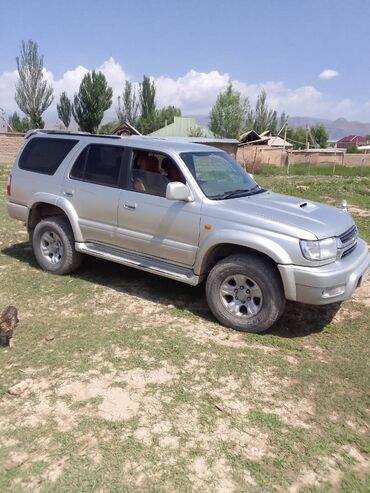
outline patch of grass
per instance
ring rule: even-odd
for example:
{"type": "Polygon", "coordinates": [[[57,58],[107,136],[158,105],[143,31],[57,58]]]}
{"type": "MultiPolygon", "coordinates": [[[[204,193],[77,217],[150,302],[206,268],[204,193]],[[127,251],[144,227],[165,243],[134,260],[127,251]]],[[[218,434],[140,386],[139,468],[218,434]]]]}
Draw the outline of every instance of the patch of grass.
{"type": "Polygon", "coordinates": [[[340,165],[326,164],[318,164],[303,163],[299,164],[294,164],[289,166],[281,166],[263,165],[258,167],[255,171],[255,175],[259,177],[262,176],[311,176],[309,177],[320,176],[361,177],[370,177],[370,167],[353,167],[340,165]]]}
{"type": "Polygon", "coordinates": [[[249,418],[252,423],[259,426],[266,427],[274,431],[278,430],[282,427],[282,423],[276,415],[263,412],[259,411],[251,411],[249,414],[249,418]]]}

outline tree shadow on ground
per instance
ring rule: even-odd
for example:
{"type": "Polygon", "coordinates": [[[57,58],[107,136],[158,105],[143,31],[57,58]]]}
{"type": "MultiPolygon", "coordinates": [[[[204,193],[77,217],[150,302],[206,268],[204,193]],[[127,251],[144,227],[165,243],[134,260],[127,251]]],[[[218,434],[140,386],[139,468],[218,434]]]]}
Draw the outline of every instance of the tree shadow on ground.
{"type": "MultiPolygon", "coordinates": [[[[94,257],[86,255],[81,268],[70,276],[95,284],[99,284],[125,294],[133,295],[152,302],[158,303],[166,307],[170,306],[182,310],[187,310],[195,315],[212,322],[216,322],[207,305],[205,295],[204,283],[195,287],[139,270],[94,257]]],[[[330,323],[340,307],[339,303],[323,306],[306,305],[287,301],[285,312],[278,322],[263,334],[287,338],[297,338],[320,332],[330,323]]],[[[22,242],[3,249],[1,252],[6,255],[28,264],[32,267],[39,268],[33,255],[31,245],[27,242],[22,242]]]]}

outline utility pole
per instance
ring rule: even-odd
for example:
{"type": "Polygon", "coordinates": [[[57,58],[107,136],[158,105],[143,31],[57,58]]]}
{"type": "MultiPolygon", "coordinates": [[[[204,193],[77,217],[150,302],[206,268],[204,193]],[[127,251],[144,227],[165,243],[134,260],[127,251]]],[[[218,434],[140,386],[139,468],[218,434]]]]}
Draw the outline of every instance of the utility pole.
{"type": "Polygon", "coordinates": [[[285,127],[284,130],[284,152],[285,150],[286,143],[287,133],[287,121],[284,126],[285,127]]]}
{"type": "Polygon", "coordinates": [[[307,151],[309,149],[308,134],[308,124],[306,124],[306,147],[307,151]]]}

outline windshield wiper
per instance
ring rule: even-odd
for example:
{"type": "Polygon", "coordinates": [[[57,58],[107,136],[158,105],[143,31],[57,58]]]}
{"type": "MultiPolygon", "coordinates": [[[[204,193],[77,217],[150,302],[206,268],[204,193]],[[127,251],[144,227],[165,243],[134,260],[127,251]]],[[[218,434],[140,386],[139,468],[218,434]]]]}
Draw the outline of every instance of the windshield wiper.
{"type": "Polygon", "coordinates": [[[250,189],[238,189],[230,191],[227,191],[221,194],[215,195],[208,198],[210,198],[216,200],[220,200],[224,199],[242,197],[264,192],[265,190],[258,185],[257,185],[250,189]]]}

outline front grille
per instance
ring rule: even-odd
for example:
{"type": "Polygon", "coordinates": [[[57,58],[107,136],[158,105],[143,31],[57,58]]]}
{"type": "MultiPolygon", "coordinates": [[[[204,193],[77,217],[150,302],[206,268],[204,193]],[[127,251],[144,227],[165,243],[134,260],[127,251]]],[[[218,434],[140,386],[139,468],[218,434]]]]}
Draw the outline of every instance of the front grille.
{"type": "Polygon", "coordinates": [[[344,247],[348,242],[352,242],[354,240],[352,239],[357,239],[357,229],[355,225],[341,235],[340,234],[339,238],[343,245],[344,247]]]}
{"type": "Polygon", "coordinates": [[[346,250],[342,253],[342,257],[340,258],[343,258],[347,256],[354,251],[357,245],[356,244],[346,250]]]}
{"type": "Polygon", "coordinates": [[[352,253],[356,247],[357,243],[357,227],[354,225],[338,237],[338,250],[339,258],[345,257],[352,253]]]}

